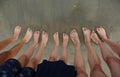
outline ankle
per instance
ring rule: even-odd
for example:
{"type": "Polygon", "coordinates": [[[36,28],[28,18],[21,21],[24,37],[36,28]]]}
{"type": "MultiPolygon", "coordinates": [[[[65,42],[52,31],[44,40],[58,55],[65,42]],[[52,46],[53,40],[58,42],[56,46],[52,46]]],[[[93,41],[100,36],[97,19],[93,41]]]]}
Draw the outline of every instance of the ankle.
{"type": "Polygon", "coordinates": [[[79,49],[80,49],[80,44],[77,44],[79,45],[75,45],[77,46],[74,48],[79,49]]]}
{"type": "Polygon", "coordinates": [[[22,43],[26,43],[27,40],[23,39],[21,41],[22,43]]]}
{"type": "Polygon", "coordinates": [[[33,46],[38,47],[38,43],[36,41],[35,43],[34,41],[33,46]]]}
{"type": "Polygon", "coordinates": [[[111,40],[107,38],[103,38],[103,42],[104,40],[105,42],[111,40]]]}
{"type": "Polygon", "coordinates": [[[67,51],[67,47],[62,47],[62,51],[67,51]]]}
{"type": "Polygon", "coordinates": [[[98,42],[98,45],[101,46],[103,45],[102,42],[98,42]]]}
{"type": "Polygon", "coordinates": [[[18,39],[14,36],[13,36],[9,38],[13,41],[17,40],[18,39]]]}
{"type": "Polygon", "coordinates": [[[40,45],[40,47],[44,48],[45,46],[46,48],[46,44],[45,44],[41,42],[40,45]]]}
{"type": "Polygon", "coordinates": [[[78,42],[77,41],[76,46],[81,46],[80,42],[78,42]]]}
{"type": "Polygon", "coordinates": [[[60,45],[55,43],[54,47],[58,47],[60,45]]]}
{"type": "Polygon", "coordinates": [[[91,44],[89,40],[85,40],[86,45],[87,44],[91,44]]]}
{"type": "Polygon", "coordinates": [[[38,45],[38,42],[34,42],[33,45],[38,45]]]}
{"type": "Polygon", "coordinates": [[[63,44],[63,48],[67,48],[68,45],[63,44]]]}

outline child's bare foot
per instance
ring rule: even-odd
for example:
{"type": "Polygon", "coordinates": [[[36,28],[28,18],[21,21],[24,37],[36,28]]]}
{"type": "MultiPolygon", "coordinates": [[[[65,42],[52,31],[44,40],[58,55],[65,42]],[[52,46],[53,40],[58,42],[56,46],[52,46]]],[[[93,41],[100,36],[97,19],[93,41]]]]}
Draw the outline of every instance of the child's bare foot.
{"type": "Polygon", "coordinates": [[[63,47],[67,47],[68,43],[69,37],[67,34],[63,33],[63,47]]]}
{"type": "Polygon", "coordinates": [[[57,32],[53,34],[53,36],[55,43],[56,46],[59,46],[59,36],[58,32],[57,32]]]}
{"type": "Polygon", "coordinates": [[[91,34],[91,39],[97,44],[99,44],[101,41],[98,37],[94,30],[93,30],[91,34]]]}
{"type": "Polygon", "coordinates": [[[26,44],[31,38],[33,33],[31,29],[29,28],[28,28],[26,33],[23,39],[24,40],[25,40],[26,44]]]}
{"type": "Polygon", "coordinates": [[[47,32],[43,31],[42,34],[42,38],[41,45],[45,47],[47,43],[48,39],[48,35],[47,32]]]}
{"type": "Polygon", "coordinates": [[[74,29],[70,32],[70,36],[72,40],[75,45],[80,45],[80,42],[78,34],[76,30],[74,29]]]}
{"type": "Polygon", "coordinates": [[[98,27],[100,28],[96,28],[96,30],[100,36],[103,40],[106,39],[108,39],[104,28],[102,27],[98,27]]]}
{"type": "Polygon", "coordinates": [[[90,42],[91,40],[90,36],[91,32],[88,28],[84,27],[82,27],[83,34],[85,39],[85,42],[90,42]]]}
{"type": "Polygon", "coordinates": [[[38,44],[40,33],[39,31],[35,31],[34,34],[34,43],[36,46],[37,48],[38,44]]]}
{"type": "Polygon", "coordinates": [[[14,30],[13,40],[17,40],[21,31],[21,26],[16,26],[14,30]]]}

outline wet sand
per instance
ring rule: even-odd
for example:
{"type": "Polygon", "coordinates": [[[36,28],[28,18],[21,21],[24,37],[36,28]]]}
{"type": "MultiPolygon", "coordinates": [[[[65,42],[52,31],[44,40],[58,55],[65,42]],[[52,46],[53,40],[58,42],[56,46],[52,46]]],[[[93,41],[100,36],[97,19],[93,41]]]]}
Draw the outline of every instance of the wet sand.
{"type": "MultiPolygon", "coordinates": [[[[82,45],[81,49],[85,59],[86,67],[88,73],[89,75],[89,67],[87,59],[87,51],[85,47],[84,42],[83,35],[81,29],[82,26],[86,26],[91,29],[94,29],[99,26],[104,26],[107,31],[109,38],[114,41],[120,43],[120,35],[119,37],[120,31],[120,21],[119,23],[120,17],[120,8],[119,10],[120,5],[120,1],[114,0],[116,1],[104,0],[90,0],[92,1],[86,0],[33,0],[5,0],[7,1],[1,0],[0,3],[0,40],[3,40],[9,37],[13,34],[14,27],[17,25],[21,25],[22,27],[22,32],[18,40],[15,42],[9,45],[4,51],[9,49],[19,42],[21,40],[25,33],[27,28],[30,27],[33,31],[38,30],[42,31],[43,30],[47,31],[49,34],[49,41],[44,53],[43,59],[48,59],[49,56],[51,51],[54,44],[52,37],[52,34],[57,31],[59,32],[60,36],[60,41],[59,53],[61,50],[62,46],[62,33],[64,32],[69,34],[70,30],[74,28],[79,32],[79,35],[82,45]]],[[[70,39],[68,47],[69,60],[69,63],[67,64],[73,64],[74,52],[74,47],[70,39]]],[[[31,42],[30,42],[23,47],[20,52],[16,57],[17,58],[25,51],[27,47],[29,47],[32,42],[32,39],[31,42]]],[[[107,75],[110,76],[110,71],[102,59],[103,67],[103,68],[107,75]]],[[[101,57],[101,54],[98,47],[94,44],[93,45],[94,47],[99,56],[101,57]]]]}

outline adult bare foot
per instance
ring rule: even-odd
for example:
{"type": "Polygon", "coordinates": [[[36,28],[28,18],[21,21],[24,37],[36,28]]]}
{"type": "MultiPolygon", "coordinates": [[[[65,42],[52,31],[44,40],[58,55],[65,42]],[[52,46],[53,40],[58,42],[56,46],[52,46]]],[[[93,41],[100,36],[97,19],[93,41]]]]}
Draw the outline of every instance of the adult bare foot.
{"type": "Polygon", "coordinates": [[[24,39],[26,44],[31,38],[33,33],[31,29],[29,28],[28,28],[26,33],[23,39],[23,41],[24,39]]]}
{"type": "Polygon", "coordinates": [[[82,27],[83,34],[85,39],[85,42],[90,42],[91,40],[90,36],[91,32],[88,28],[84,27],[82,27]]]}
{"type": "Polygon", "coordinates": [[[42,39],[41,44],[42,46],[46,46],[48,40],[48,36],[47,32],[43,31],[42,34],[42,39]]]}
{"type": "Polygon", "coordinates": [[[67,34],[63,33],[63,47],[66,47],[68,44],[69,36],[67,34]]]}
{"type": "Polygon", "coordinates": [[[100,27],[96,28],[96,30],[100,36],[103,40],[108,39],[104,28],[103,27],[100,27]]]}
{"type": "Polygon", "coordinates": [[[55,43],[56,44],[54,45],[59,46],[59,35],[57,31],[56,34],[55,32],[53,36],[55,43]]]}
{"type": "Polygon", "coordinates": [[[70,32],[70,36],[72,40],[75,45],[80,45],[80,42],[78,34],[76,30],[74,29],[70,32]]]}
{"type": "Polygon", "coordinates": [[[35,31],[34,34],[34,43],[36,46],[37,48],[38,44],[40,33],[39,31],[35,31]]]}
{"type": "Polygon", "coordinates": [[[101,41],[98,37],[94,30],[93,30],[91,34],[91,39],[97,44],[99,44],[101,41]]]}
{"type": "Polygon", "coordinates": [[[14,30],[13,40],[17,40],[20,34],[21,30],[21,26],[16,26],[14,30]]]}

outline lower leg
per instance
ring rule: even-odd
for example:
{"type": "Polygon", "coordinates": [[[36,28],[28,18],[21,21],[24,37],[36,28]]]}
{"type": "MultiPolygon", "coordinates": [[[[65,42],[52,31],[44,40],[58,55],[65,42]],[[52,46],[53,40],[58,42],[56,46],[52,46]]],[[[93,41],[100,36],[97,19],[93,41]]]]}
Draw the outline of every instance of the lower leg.
{"type": "Polygon", "coordinates": [[[111,72],[112,77],[119,77],[120,75],[118,71],[120,71],[120,61],[114,56],[113,55],[108,48],[105,47],[105,46],[100,40],[97,35],[98,34],[95,34],[93,40],[95,42],[99,45],[103,58],[107,64],[111,72]]]}
{"type": "Polygon", "coordinates": [[[107,40],[103,40],[111,47],[112,50],[120,56],[120,45],[109,40],[109,39],[105,39],[107,40]]]}
{"type": "Polygon", "coordinates": [[[67,52],[67,48],[69,37],[67,34],[63,33],[63,43],[62,54],[60,59],[64,61],[66,63],[67,63],[68,57],[67,52]]]}
{"type": "Polygon", "coordinates": [[[74,28],[70,33],[71,38],[75,46],[75,52],[74,61],[74,65],[77,71],[77,77],[79,76],[82,77],[81,75],[82,75],[86,77],[87,77],[86,70],[85,69],[85,65],[82,54],[80,50],[80,42],[78,34],[74,28]]]}
{"type": "Polygon", "coordinates": [[[22,66],[22,67],[26,65],[31,57],[32,57],[33,53],[35,49],[38,45],[39,38],[40,32],[39,31],[35,31],[34,34],[33,38],[34,36],[34,44],[33,42],[32,46],[29,47],[18,60],[19,60],[22,66]]]}
{"type": "MultiPolygon", "coordinates": [[[[95,62],[93,67],[91,71],[91,77],[107,77],[107,76],[103,71],[102,66],[101,68],[101,63],[100,59],[95,52],[94,50],[93,52],[93,47],[91,51],[91,56],[95,56],[93,58],[94,58],[94,62],[95,62]]],[[[95,40],[96,33],[93,31],[92,30],[91,36],[92,40],[94,40],[95,42],[96,38],[95,40]]],[[[91,63],[92,63],[92,57],[91,59],[91,63]]],[[[89,49],[89,51],[90,51],[90,50],[89,49]]],[[[90,61],[89,62],[90,64],[90,61]]]]}
{"type": "Polygon", "coordinates": [[[21,27],[20,26],[16,26],[14,31],[14,35],[11,37],[7,39],[0,42],[0,50],[4,49],[7,45],[16,40],[17,40],[21,31],[21,27]]]}
{"type": "Polygon", "coordinates": [[[100,58],[98,56],[95,52],[91,44],[91,39],[90,35],[91,31],[85,27],[82,28],[85,40],[85,43],[87,47],[88,51],[88,59],[90,66],[90,68],[92,71],[95,66],[96,65],[100,65],[101,66],[100,58]]]}
{"type": "Polygon", "coordinates": [[[26,66],[24,67],[29,67],[35,69],[36,68],[38,63],[36,63],[36,59],[35,58],[31,58],[28,62],[26,66]]]}
{"type": "Polygon", "coordinates": [[[31,57],[35,49],[38,45],[38,44],[40,33],[39,31],[35,31],[33,37],[34,41],[31,47],[30,46],[24,54],[25,55],[29,56],[28,57],[28,58],[32,58],[31,57]]]}
{"type": "Polygon", "coordinates": [[[102,43],[100,44],[99,44],[103,57],[107,64],[111,72],[112,77],[120,77],[120,75],[118,71],[120,71],[120,60],[114,56],[113,55],[110,51],[109,49],[105,48],[105,47],[102,43]]]}
{"type": "Polygon", "coordinates": [[[99,27],[101,28],[97,28],[97,31],[101,38],[110,46],[112,50],[120,56],[120,45],[116,43],[111,41],[111,40],[107,38],[105,30],[103,27],[99,27]]]}
{"type": "Polygon", "coordinates": [[[32,58],[31,58],[26,66],[26,67],[30,67],[35,69],[39,63],[42,57],[44,50],[44,49],[46,46],[48,39],[48,34],[47,33],[43,31],[42,34],[42,39],[39,50],[38,51],[36,55],[32,58]]]}
{"type": "Polygon", "coordinates": [[[107,77],[107,76],[102,70],[101,66],[100,65],[96,65],[93,70],[91,74],[90,73],[90,77],[107,77]]]}
{"type": "Polygon", "coordinates": [[[56,61],[57,59],[57,55],[59,43],[59,35],[57,31],[56,34],[55,32],[53,36],[55,43],[55,44],[52,51],[50,55],[49,61],[56,61]]]}

